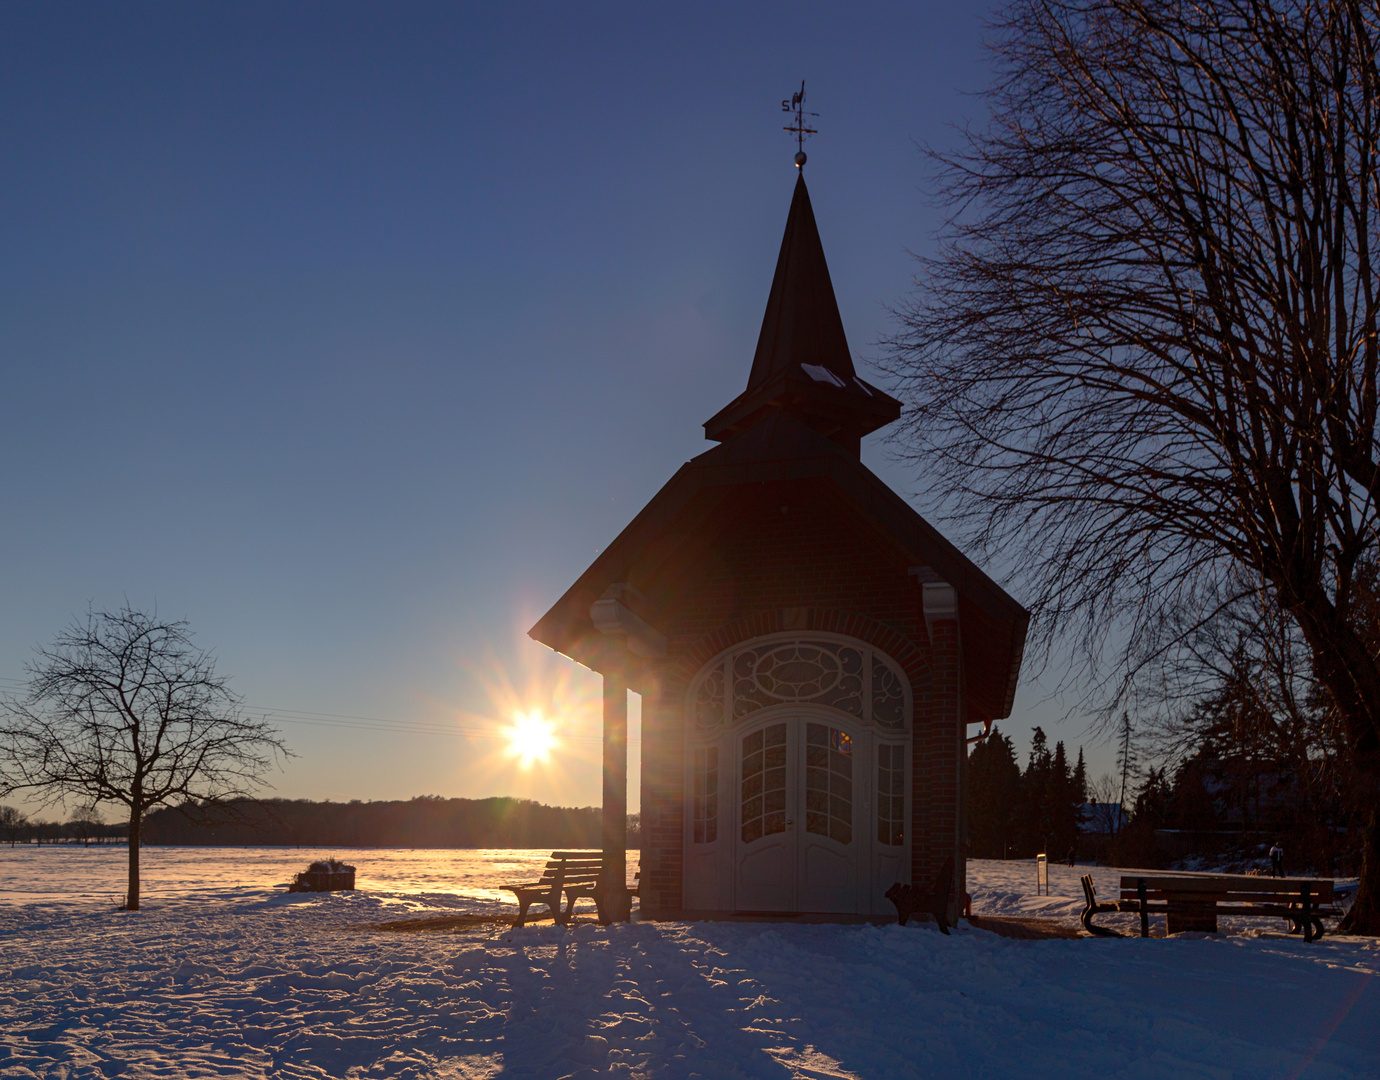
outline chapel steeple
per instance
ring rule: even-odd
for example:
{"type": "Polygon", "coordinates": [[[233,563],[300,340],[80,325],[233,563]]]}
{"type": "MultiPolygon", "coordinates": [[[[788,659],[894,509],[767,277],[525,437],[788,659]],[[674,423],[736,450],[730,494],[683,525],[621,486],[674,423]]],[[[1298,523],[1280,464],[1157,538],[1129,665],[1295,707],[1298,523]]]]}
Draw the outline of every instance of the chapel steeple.
{"type": "Polygon", "coordinates": [[[802,171],[796,184],[776,269],[746,390],[704,425],[707,439],[723,442],[782,411],[800,420],[813,429],[857,454],[861,437],[899,418],[900,402],[856,376],[802,171]]]}

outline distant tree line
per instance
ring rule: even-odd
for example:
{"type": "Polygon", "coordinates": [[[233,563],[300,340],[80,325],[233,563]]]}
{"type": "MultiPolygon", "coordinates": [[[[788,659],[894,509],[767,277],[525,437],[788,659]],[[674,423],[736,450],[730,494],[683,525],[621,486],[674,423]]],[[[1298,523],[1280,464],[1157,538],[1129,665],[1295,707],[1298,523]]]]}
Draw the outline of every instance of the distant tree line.
{"type": "MultiPolygon", "coordinates": [[[[342,802],[276,799],[234,801],[218,805],[187,804],[155,810],[146,817],[143,843],[159,845],[267,845],[333,847],[500,848],[504,847],[597,848],[601,842],[600,809],[592,807],[570,808],[549,806],[529,800],[506,797],[472,799],[423,796],[404,801],[342,802]]],[[[635,844],[638,839],[636,815],[630,817],[629,840],[635,844]]]]}
{"type": "Polygon", "coordinates": [[[1010,738],[995,731],[970,753],[968,795],[970,853],[977,857],[1029,858],[1042,851],[1057,859],[1076,846],[1079,856],[1122,866],[1161,867],[1199,857],[1221,862],[1263,865],[1265,848],[1281,843],[1289,872],[1356,873],[1362,860],[1360,838],[1368,816],[1367,784],[1347,758],[1344,739],[1328,697],[1297,674],[1308,662],[1277,616],[1272,623],[1268,611],[1250,620],[1201,629],[1230,634],[1225,643],[1208,641],[1201,650],[1202,669],[1180,671],[1181,707],[1157,709],[1136,724],[1124,715],[1119,725],[1116,772],[1092,780],[1086,776],[1081,749],[1072,769],[1061,743],[1051,753],[1043,730],[1035,728],[1029,761],[1022,771],[1010,738]]]}
{"type": "Polygon", "coordinates": [[[88,808],[80,808],[65,821],[32,819],[12,806],[0,806],[0,842],[12,846],[19,844],[89,844],[125,842],[129,833],[125,824],[111,824],[103,821],[88,808]]]}
{"type": "Polygon", "coordinates": [[[1035,727],[1030,758],[1024,771],[1020,768],[1011,739],[995,730],[974,748],[969,757],[968,794],[969,854],[982,858],[1026,858],[1044,852],[1054,859],[1062,859],[1077,846],[1082,805],[1087,802],[1087,775],[1081,747],[1075,764],[1071,767],[1062,740],[1051,753],[1044,730],[1035,727]]]}
{"type": "Polygon", "coordinates": [[[1169,734],[1178,739],[1178,753],[1167,754],[1165,763],[1142,773],[1132,765],[1134,797],[1127,823],[1112,846],[1112,856],[1123,865],[1155,866],[1194,855],[1223,857],[1228,861],[1258,861],[1261,848],[1280,842],[1290,872],[1355,873],[1360,869],[1362,833],[1368,817],[1368,785],[1336,742],[1318,736],[1306,741],[1299,729],[1310,726],[1325,736],[1335,720],[1324,695],[1309,694],[1286,700],[1277,679],[1250,658],[1238,653],[1231,669],[1170,728],[1160,719],[1159,740],[1169,734]]]}

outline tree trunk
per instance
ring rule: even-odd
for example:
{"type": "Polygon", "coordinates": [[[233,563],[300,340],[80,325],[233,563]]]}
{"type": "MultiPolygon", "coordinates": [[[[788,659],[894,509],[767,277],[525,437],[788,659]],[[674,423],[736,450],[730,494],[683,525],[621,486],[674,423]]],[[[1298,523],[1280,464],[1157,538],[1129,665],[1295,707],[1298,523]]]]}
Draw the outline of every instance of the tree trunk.
{"type": "Polygon", "coordinates": [[[1357,894],[1350,911],[1337,927],[1340,933],[1380,936],[1380,813],[1373,806],[1368,824],[1362,834],[1362,864],[1357,894]]]}
{"type": "Polygon", "coordinates": [[[129,826],[128,859],[128,889],[125,910],[138,911],[140,904],[140,883],[139,860],[140,852],[141,812],[133,810],[130,817],[129,826]]]}
{"type": "Polygon", "coordinates": [[[1309,604],[1296,606],[1293,611],[1312,654],[1315,675],[1328,691],[1341,717],[1355,767],[1367,780],[1366,798],[1370,808],[1369,822],[1362,833],[1362,864],[1357,893],[1351,909],[1338,928],[1344,932],[1380,937],[1380,721],[1380,665],[1357,633],[1324,597],[1309,604]]]}

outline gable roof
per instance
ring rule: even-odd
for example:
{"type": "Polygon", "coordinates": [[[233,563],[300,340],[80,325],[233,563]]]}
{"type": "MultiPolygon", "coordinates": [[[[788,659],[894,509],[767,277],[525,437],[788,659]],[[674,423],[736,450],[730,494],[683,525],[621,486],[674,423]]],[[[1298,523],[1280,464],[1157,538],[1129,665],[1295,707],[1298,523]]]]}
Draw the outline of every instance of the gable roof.
{"type": "MultiPolygon", "coordinates": [[[[736,488],[777,480],[816,478],[828,481],[916,567],[929,566],[936,577],[954,586],[960,597],[960,624],[981,622],[983,634],[964,633],[965,670],[970,718],[995,719],[1010,715],[1029,618],[1025,610],[848,451],[789,414],[779,412],[686,463],[528,633],[532,638],[599,671],[608,663],[605,640],[590,621],[590,607],[613,584],[650,576],[660,562],[675,555],[674,539],[688,531],[736,488]]],[[[917,584],[916,605],[922,603],[917,584]]]]}

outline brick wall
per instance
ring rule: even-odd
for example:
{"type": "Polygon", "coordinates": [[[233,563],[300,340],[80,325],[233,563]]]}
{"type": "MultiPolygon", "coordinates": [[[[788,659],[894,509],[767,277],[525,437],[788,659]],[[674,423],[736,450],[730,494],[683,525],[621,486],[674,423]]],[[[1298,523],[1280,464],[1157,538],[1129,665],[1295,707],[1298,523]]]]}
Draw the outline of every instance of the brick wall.
{"type": "Polygon", "coordinates": [[[647,599],[646,617],[668,636],[668,651],[643,694],[642,789],[642,906],[648,917],[668,914],[680,908],[683,834],[683,702],[690,680],[716,653],[753,637],[784,631],[825,631],[857,638],[890,655],[907,674],[913,691],[913,780],[911,844],[914,880],[929,885],[946,857],[957,852],[960,751],[962,746],[958,623],[937,623],[932,646],[923,617],[921,589],[909,571],[906,553],[892,546],[828,480],[814,479],[744,486],[733,493],[713,518],[682,538],[670,555],[632,581],[647,599]]]}

